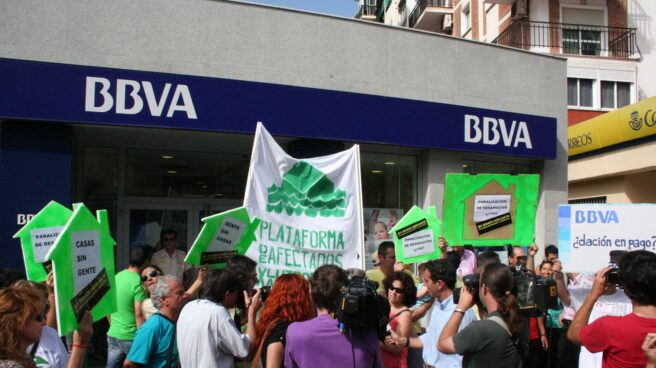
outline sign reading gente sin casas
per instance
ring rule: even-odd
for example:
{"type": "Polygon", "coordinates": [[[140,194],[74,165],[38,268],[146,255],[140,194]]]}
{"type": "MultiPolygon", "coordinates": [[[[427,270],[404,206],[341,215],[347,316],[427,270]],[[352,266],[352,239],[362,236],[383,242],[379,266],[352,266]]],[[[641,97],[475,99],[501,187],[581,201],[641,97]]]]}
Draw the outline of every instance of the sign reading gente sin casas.
{"type": "Polygon", "coordinates": [[[254,133],[254,121],[265,121],[272,134],[291,137],[311,138],[488,153],[550,159],[556,158],[557,139],[555,118],[457,105],[333,90],[177,74],[19,60],[0,58],[0,118],[27,120],[46,120],[51,122],[134,126],[242,133],[254,133]]]}

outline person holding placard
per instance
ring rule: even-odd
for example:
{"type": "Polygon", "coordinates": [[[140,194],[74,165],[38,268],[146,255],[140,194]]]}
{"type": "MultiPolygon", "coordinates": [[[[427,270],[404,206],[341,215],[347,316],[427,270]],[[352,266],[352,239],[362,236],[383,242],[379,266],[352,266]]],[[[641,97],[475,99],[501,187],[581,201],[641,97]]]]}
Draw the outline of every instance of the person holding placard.
{"type": "Polygon", "coordinates": [[[131,250],[128,268],[116,274],[115,278],[117,301],[117,311],[111,314],[109,318],[110,327],[107,333],[108,350],[107,357],[107,368],[113,368],[121,367],[124,360],[130,350],[136,329],[143,324],[144,320],[141,306],[147,295],[141,283],[140,273],[147,264],[147,251],[142,247],[138,247],[131,250]]]}
{"type": "Polygon", "coordinates": [[[397,263],[394,243],[391,241],[384,241],[380,243],[378,248],[379,266],[366,272],[367,278],[378,283],[378,287],[377,292],[386,297],[383,282],[385,278],[391,276],[396,271],[402,271],[407,273],[413,280],[416,286],[419,280],[409,269],[404,269],[403,264],[399,262],[397,263]]]}

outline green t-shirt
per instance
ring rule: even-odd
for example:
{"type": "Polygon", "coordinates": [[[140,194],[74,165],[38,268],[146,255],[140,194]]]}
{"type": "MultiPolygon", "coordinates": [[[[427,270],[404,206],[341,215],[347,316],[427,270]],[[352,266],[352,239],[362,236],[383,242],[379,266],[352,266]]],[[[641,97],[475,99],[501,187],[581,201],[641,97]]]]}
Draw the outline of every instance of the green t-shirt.
{"type": "MultiPolygon", "coordinates": [[[[377,290],[378,293],[386,297],[388,296],[385,293],[385,288],[383,282],[386,277],[384,273],[380,270],[379,266],[375,268],[367,271],[366,276],[369,280],[376,281],[379,286],[377,290]]],[[[416,286],[419,282],[418,277],[411,271],[406,269],[404,272],[411,276],[416,286]]]]}
{"type": "Polygon", "coordinates": [[[107,335],[120,340],[133,340],[137,329],[136,322],[134,305],[135,301],[142,301],[148,297],[142,286],[139,274],[127,270],[123,270],[116,275],[115,279],[116,283],[117,311],[110,316],[110,326],[107,335]]]}

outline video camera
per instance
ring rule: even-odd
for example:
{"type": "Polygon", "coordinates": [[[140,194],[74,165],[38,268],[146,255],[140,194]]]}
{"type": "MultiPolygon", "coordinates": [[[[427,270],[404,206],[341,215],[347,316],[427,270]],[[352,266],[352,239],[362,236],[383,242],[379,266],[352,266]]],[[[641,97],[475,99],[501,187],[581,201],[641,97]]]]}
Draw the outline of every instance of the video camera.
{"type": "MultiPolygon", "coordinates": [[[[548,279],[530,274],[522,264],[516,268],[512,269],[515,281],[515,288],[512,293],[517,298],[519,312],[522,316],[529,317],[536,317],[544,315],[548,309],[556,309],[558,305],[556,280],[548,279]]],[[[463,277],[463,283],[471,292],[474,297],[474,302],[479,305],[480,301],[478,291],[480,279],[480,274],[472,274],[463,277]]],[[[456,288],[453,294],[453,302],[457,305],[461,292],[461,288],[456,288]]]]}
{"type": "Polygon", "coordinates": [[[513,293],[517,300],[520,315],[527,317],[537,317],[545,315],[548,309],[554,309],[558,307],[557,285],[554,279],[541,277],[528,272],[524,266],[518,266],[514,269],[512,269],[515,280],[515,290],[513,293]]]}
{"type": "MultiPolygon", "coordinates": [[[[480,274],[476,273],[476,274],[465,275],[463,278],[463,286],[470,290],[474,298],[474,304],[480,304],[479,294],[478,291],[480,280],[480,274]]],[[[457,305],[458,304],[462,288],[456,288],[453,292],[453,303],[457,305]]]]}
{"type": "Polygon", "coordinates": [[[610,260],[609,264],[610,270],[606,275],[606,282],[617,285],[620,289],[623,287],[619,272],[619,268],[618,268],[620,260],[628,251],[615,250],[610,252],[610,260]]]}
{"type": "Polygon", "coordinates": [[[379,339],[383,341],[386,335],[390,306],[388,300],[375,292],[378,288],[378,283],[367,279],[361,276],[355,276],[351,278],[346,286],[342,287],[336,308],[336,316],[339,322],[340,329],[349,329],[355,331],[376,331],[379,339]]]}

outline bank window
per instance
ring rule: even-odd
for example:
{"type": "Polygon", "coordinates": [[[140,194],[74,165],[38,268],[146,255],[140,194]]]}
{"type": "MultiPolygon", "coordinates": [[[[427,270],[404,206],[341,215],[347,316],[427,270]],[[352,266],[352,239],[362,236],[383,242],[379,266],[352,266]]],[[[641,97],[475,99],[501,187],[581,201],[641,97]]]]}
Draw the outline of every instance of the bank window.
{"type": "Polygon", "coordinates": [[[118,182],[119,160],[118,149],[115,147],[84,147],[83,169],[82,200],[92,211],[100,209],[107,209],[112,233],[115,234],[116,228],[116,212],[117,204],[116,199],[118,195],[118,182]]]}
{"type": "Polygon", "coordinates": [[[610,109],[619,108],[630,104],[630,83],[623,82],[601,81],[601,107],[610,109]]]}
{"type": "Polygon", "coordinates": [[[593,79],[568,78],[567,85],[568,105],[576,107],[593,107],[593,79]]]}
{"type": "Polygon", "coordinates": [[[129,149],[126,152],[126,195],[131,196],[164,197],[181,197],[227,199],[239,199],[243,198],[250,161],[249,155],[237,153],[218,153],[163,150],[129,149]]]}
{"type": "Polygon", "coordinates": [[[486,173],[505,174],[517,175],[518,174],[531,174],[532,170],[531,165],[527,163],[510,163],[486,161],[473,159],[474,160],[465,160],[463,163],[463,173],[472,174],[482,174],[486,173]]]}
{"type": "Polygon", "coordinates": [[[417,202],[417,156],[362,152],[361,161],[363,196],[363,204],[365,208],[387,208],[408,210],[417,202]]]}

